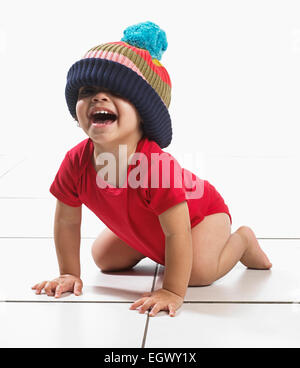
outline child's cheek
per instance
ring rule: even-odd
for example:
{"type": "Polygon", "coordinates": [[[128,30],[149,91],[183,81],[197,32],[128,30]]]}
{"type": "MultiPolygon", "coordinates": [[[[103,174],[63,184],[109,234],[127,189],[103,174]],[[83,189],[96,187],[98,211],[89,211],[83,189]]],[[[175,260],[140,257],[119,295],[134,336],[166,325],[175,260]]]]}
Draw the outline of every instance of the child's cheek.
{"type": "Polygon", "coordinates": [[[84,105],[82,100],[78,100],[76,106],[76,115],[79,120],[83,115],[83,105],[84,105]]]}

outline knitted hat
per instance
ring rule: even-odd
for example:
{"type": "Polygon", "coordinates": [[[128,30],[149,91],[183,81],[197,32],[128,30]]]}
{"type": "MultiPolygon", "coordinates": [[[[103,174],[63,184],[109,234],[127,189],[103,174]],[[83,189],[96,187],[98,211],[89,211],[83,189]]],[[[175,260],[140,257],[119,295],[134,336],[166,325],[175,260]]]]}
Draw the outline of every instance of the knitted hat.
{"type": "Polygon", "coordinates": [[[168,72],[159,61],[168,45],[165,32],[152,22],[149,21],[130,26],[125,29],[123,38],[118,42],[109,42],[92,48],[78,61],[72,65],[68,72],[65,93],[67,104],[72,117],[76,119],[76,105],[80,87],[90,85],[101,86],[121,95],[135,105],[143,121],[143,127],[144,133],[150,140],[154,140],[162,148],[167,147],[172,139],[172,130],[171,121],[168,109],[171,101],[171,82],[168,72]]]}

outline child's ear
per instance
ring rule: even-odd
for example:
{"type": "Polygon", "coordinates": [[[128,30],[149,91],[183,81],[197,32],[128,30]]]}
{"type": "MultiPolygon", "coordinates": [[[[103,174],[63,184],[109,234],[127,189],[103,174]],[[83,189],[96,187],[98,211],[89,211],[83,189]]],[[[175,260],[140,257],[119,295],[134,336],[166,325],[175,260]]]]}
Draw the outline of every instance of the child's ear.
{"type": "Polygon", "coordinates": [[[76,118],[78,117],[74,118],[74,122],[78,122],[77,123],[78,128],[80,125],[78,119],[76,118]]]}

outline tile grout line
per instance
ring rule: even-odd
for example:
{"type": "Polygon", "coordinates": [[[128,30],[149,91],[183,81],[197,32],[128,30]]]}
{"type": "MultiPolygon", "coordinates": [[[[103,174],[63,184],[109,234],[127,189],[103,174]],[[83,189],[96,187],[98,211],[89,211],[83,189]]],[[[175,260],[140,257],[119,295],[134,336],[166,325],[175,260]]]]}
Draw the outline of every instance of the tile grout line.
{"type": "Polygon", "coordinates": [[[15,167],[16,167],[27,160],[27,158],[25,158],[25,159],[17,163],[12,167],[6,171],[1,175],[0,174],[0,179],[1,179],[6,175],[15,169],[15,167]]]}
{"type": "MultiPolygon", "coordinates": [[[[61,303],[70,304],[125,304],[130,304],[134,301],[57,301],[53,301],[21,300],[16,300],[10,299],[8,300],[0,300],[0,303],[33,303],[37,304],[38,303],[42,304],[51,303],[57,304],[61,303]]],[[[184,301],[183,304],[300,304],[300,301],[220,301],[222,300],[216,301],[207,301],[184,301]]]]}
{"type": "MultiPolygon", "coordinates": [[[[12,200],[19,199],[39,199],[37,200],[43,199],[47,199],[48,201],[48,197],[29,197],[31,196],[22,197],[16,196],[18,197],[12,197],[14,196],[9,197],[5,196],[7,197],[0,197],[1,200],[9,200],[14,199],[12,200]]],[[[1,180],[1,176],[0,178],[1,180]]]]}
{"type": "MultiPolygon", "coordinates": [[[[141,348],[145,348],[146,338],[148,330],[149,322],[149,311],[146,311],[147,315],[145,327],[144,334],[142,342],[142,344],[141,348]]],[[[154,290],[156,280],[158,272],[159,266],[159,265],[157,262],[155,271],[152,285],[151,290],[152,293],[154,290]]]]}
{"type": "Polygon", "coordinates": [[[185,301],[184,304],[300,304],[300,301],[185,301]]]}
{"type": "MultiPolygon", "coordinates": [[[[54,239],[54,237],[52,236],[12,236],[0,236],[0,239],[54,239]]],[[[300,240],[300,237],[290,237],[280,238],[276,237],[272,238],[267,238],[257,237],[257,240],[300,240]]],[[[93,239],[97,236],[93,237],[81,237],[81,239],[93,239]]]]}
{"type": "Polygon", "coordinates": [[[0,303],[32,303],[39,304],[37,303],[44,304],[49,303],[56,304],[83,304],[131,304],[135,301],[102,301],[88,300],[76,301],[72,300],[66,301],[58,301],[60,300],[51,301],[39,300],[41,301],[35,300],[17,300],[10,299],[6,300],[0,300],[0,303]]]}

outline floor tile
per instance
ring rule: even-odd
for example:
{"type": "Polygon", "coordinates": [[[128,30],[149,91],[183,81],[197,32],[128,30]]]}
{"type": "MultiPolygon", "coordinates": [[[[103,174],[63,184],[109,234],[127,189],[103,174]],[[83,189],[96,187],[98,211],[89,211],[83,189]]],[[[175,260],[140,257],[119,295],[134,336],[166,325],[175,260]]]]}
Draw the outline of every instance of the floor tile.
{"type": "MultiPolygon", "coordinates": [[[[48,199],[22,199],[14,198],[0,199],[0,221],[1,225],[0,232],[0,237],[53,237],[54,216],[55,216],[56,201],[55,197],[48,199]]],[[[82,207],[82,214],[81,237],[87,237],[96,238],[105,226],[97,216],[84,205],[82,207]]]]}
{"type": "Polygon", "coordinates": [[[0,284],[0,300],[19,301],[45,301],[49,302],[62,301],[74,301],[78,302],[87,301],[124,301],[133,302],[139,298],[145,292],[151,291],[153,284],[156,266],[156,263],[148,258],[144,259],[131,270],[119,272],[101,272],[94,262],[91,255],[91,249],[92,241],[84,239],[81,242],[81,276],[84,286],[82,295],[76,296],[71,293],[64,293],[61,298],[48,297],[44,292],[40,295],[36,295],[34,290],[30,290],[32,286],[45,280],[51,280],[59,276],[58,266],[56,258],[55,245],[53,239],[11,239],[0,239],[0,279],[5,281],[0,284]]]}
{"type": "Polygon", "coordinates": [[[129,310],[129,304],[124,303],[23,303],[0,303],[0,346],[3,348],[140,348],[142,345],[146,321],[146,314],[140,314],[135,310],[129,310]]]}
{"type": "Polygon", "coordinates": [[[14,156],[7,154],[0,154],[0,194],[1,192],[1,180],[3,180],[5,176],[9,174],[18,167],[22,165],[24,161],[25,160],[20,157],[14,156]]]}
{"type": "Polygon", "coordinates": [[[254,230],[257,237],[264,238],[275,238],[300,237],[300,229],[298,225],[298,218],[297,209],[300,204],[300,196],[295,195],[298,191],[300,184],[300,174],[299,170],[294,170],[300,165],[300,157],[234,157],[208,156],[206,160],[206,171],[208,180],[213,184],[223,197],[229,208],[233,221],[233,227],[236,229],[242,225],[250,226],[254,230]]]}
{"type": "Polygon", "coordinates": [[[190,304],[184,303],[181,308],[174,317],[169,317],[166,311],[159,312],[155,317],[150,317],[148,327],[145,348],[248,348],[277,348],[281,347],[292,348],[300,348],[300,304],[221,304],[190,304]]]}
{"type": "MultiPolygon", "coordinates": [[[[239,262],[230,272],[210,286],[200,287],[189,287],[185,297],[185,301],[275,301],[281,302],[285,301],[300,302],[300,287],[299,283],[300,275],[299,263],[300,255],[300,240],[259,240],[260,244],[270,259],[273,265],[272,270],[249,270],[239,262]]],[[[155,290],[162,288],[164,267],[159,264],[158,276],[156,279],[155,290]]]]}
{"type": "MultiPolygon", "coordinates": [[[[34,157],[31,155],[20,156],[19,161],[21,161],[19,164],[14,166],[0,181],[0,196],[13,198],[16,197],[39,198],[50,198],[49,188],[55,176],[64,157],[64,153],[56,153],[51,156],[47,155],[34,157]]],[[[1,163],[1,156],[0,158],[0,165],[1,163]]]]}
{"type": "Polygon", "coordinates": [[[300,173],[297,169],[300,164],[300,157],[293,156],[281,157],[242,157],[218,156],[206,155],[206,178],[221,194],[228,206],[233,220],[233,228],[234,230],[243,225],[249,226],[254,230],[257,237],[262,238],[277,238],[296,237],[300,238],[300,228],[298,225],[298,214],[297,210],[300,205],[300,197],[297,193],[300,186],[300,173]]]}

